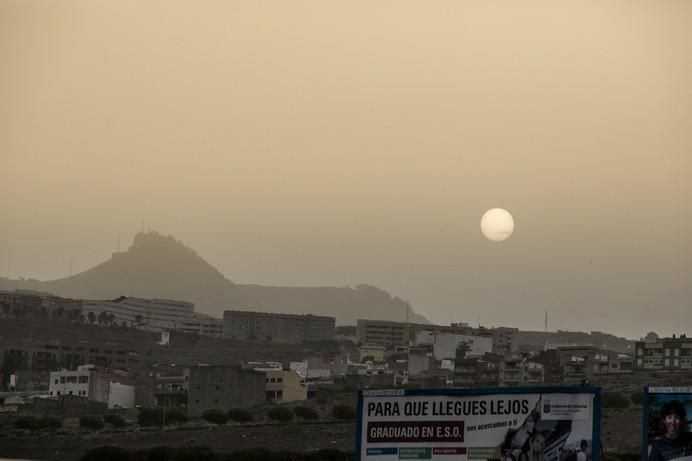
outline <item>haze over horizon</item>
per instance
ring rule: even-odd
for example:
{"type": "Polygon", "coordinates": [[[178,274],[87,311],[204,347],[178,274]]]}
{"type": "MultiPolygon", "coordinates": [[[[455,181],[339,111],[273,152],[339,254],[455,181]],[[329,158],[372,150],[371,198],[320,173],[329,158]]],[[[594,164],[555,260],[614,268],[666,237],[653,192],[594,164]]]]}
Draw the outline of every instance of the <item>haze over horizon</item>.
{"type": "Polygon", "coordinates": [[[662,335],[692,333],[692,117],[691,2],[525,2],[501,5],[491,2],[351,2],[347,4],[224,2],[49,2],[4,0],[0,10],[0,276],[52,280],[83,271],[108,259],[120,243],[124,251],[142,226],[178,238],[234,282],[287,286],[338,286],[368,283],[408,301],[418,313],[437,323],[461,322],[542,330],[545,311],[549,313],[549,329],[600,330],[638,339],[650,330],[662,335]],[[478,230],[482,213],[493,207],[507,208],[517,221],[514,234],[503,243],[488,242],[478,230]]]}

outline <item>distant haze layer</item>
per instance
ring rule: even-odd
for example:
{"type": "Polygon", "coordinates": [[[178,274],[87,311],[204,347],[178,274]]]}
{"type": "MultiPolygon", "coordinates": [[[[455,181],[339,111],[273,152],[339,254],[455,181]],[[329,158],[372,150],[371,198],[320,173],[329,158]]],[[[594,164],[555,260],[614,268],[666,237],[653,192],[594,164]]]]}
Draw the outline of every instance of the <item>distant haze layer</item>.
{"type": "Polygon", "coordinates": [[[0,276],[55,280],[85,271],[125,249],[142,227],[174,235],[235,283],[287,286],[336,286],[371,284],[411,303],[416,311],[435,323],[455,321],[542,330],[548,312],[548,330],[602,330],[637,338],[652,330],[662,335],[692,332],[692,118],[691,1],[635,2],[620,0],[569,2],[436,2],[394,1],[328,3],[312,0],[286,2],[153,0],[108,2],[3,0],[0,11],[0,276]],[[496,206],[510,210],[517,224],[511,238],[499,244],[483,239],[478,225],[483,212],[496,206]]]}

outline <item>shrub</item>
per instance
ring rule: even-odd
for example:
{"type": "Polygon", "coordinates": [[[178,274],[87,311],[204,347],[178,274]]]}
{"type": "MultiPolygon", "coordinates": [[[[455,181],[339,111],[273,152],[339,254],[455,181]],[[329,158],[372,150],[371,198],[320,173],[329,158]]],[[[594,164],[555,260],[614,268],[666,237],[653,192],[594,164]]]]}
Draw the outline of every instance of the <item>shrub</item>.
{"type": "Polygon", "coordinates": [[[252,413],[244,409],[237,408],[229,410],[228,415],[231,420],[242,423],[249,422],[253,421],[253,417],[252,413]]]}
{"type": "Polygon", "coordinates": [[[103,446],[87,451],[80,459],[80,461],[131,461],[133,458],[131,454],[128,450],[119,447],[109,446],[103,446]]]}
{"type": "Polygon", "coordinates": [[[632,403],[638,405],[642,405],[644,400],[643,397],[643,393],[640,391],[631,394],[630,399],[632,403]]]}
{"type": "Polygon", "coordinates": [[[158,409],[140,408],[139,413],[137,417],[138,424],[141,426],[158,426],[162,425],[163,415],[162,410],[158,409]]]}
{"type": "Polygon", "coordinates": [[[355,419],[356,416],[355,411],[352,406],[346,405],[336,405],[332,411],[332,416],[337,419],[344,420],[350,420],[355,419]]]}
{"type": "Polygon", "coordinates": [[[202,418],[211,423],[219,425],[225,424],[229,421],[229,416],[224,412],[220,410],[214,409],[210,409],[203,412],[202,418]]]}
{"type": "Polygon", "coordinates": [[[187,415],[183,411],[177,410],[170,410],[165,412],[165,420],[166,424],[184,423],[188,421],[187,415]]]}
{"type": "Polygon", "coordinates": [[[614,392],[605,392],[602,397],[602,404],[603,408],[620,409],[629,407],[630,400],[618,393],[614,392]]]}
{"type": "Polygon", "coordinates": [[[119,415],[115,414],[106,414],[103,418],[105,422],[110,424],[114,427],[119,428],[126,427],[127,423],[123,417],[119,415]]]}
{"type": "Polygon", "coordinates": [[[294,408],[294,412],[296,416],[300,417],[305,420],[315,420],[319,419],[319,414],[313,409],[307,406],[299,406],[294,408]]]}
{"type": "Polygon", "coordinates": [[[164,413],[162,409],[152,409],[140,408],[140,412],[138,415],[138,424],[141,426],[162,426],[165,417],[165,425],[185,422],[188,420],[187,415],[183,412],[179,410],[168,410],[164,413]]]}
{"type": "Polygon", "coordinates": [[[287,422],[293,420],[293,414],[287,407],[275,407],[271,409],[267,412],[267,416],[272,419],[278,421],[283,422],[287,422]]]}
{"type": "Polygon", "coordinates": [[[37,422],[38,428],[45,428],[58,429],[62,427],[62,421],[58,418],[46,416],[47,417],[40,418],[37,422]]]}
{"type": "Polygon", "coordinates": [[[93,416],[79,416],[79,423],[80,427],[93,430],[99,430],[103,428],[104,424],[103,420],[99,417],[93,416]]]}
{"type": "Polygon", "coordinates": [[[206,447],[195,446],[193,447],[188,447],[180,448],[177,452],[173,458],[173,461],[215,461],[217,458],[214,452],[210,448],[206,447]]]}
{"type": "Polygon", "coordinates": [[[33,430],[38,428],[39,426],[38,422],[38,418],[31,416],[25,416],[18,418],[15,422],[15,427],[19,429],[24,429],[33,430]]]}

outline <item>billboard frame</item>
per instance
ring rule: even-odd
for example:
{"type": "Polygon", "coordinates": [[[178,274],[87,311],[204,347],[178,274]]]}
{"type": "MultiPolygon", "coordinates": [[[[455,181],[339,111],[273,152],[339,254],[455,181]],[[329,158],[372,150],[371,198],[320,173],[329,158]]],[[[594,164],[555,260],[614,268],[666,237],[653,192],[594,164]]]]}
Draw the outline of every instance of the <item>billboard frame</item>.
{"type": "Polygon", "coordinates": [[[574,394],[593,394],[593,418],[592,461],[601,461],[602,444],[601,439],[601,408],[602,388],[593,386],[528,386],[526,387],[489,387],[467,388],[442,388],[420,389],[390,388],[358,390],[357,405],[356,446],[354,456],[355,461],[366,461],[361,458],[362,446],[363,414],[364,394],[381,392],[387,394],[397,392],[401,396],[471,396],[494,395],[529,394],[547,394],[551,393],[574,394]]]}

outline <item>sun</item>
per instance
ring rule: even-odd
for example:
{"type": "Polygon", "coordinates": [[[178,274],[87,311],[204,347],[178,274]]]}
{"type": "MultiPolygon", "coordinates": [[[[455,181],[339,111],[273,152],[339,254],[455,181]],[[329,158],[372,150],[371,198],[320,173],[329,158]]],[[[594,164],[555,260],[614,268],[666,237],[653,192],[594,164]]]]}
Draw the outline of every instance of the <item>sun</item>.
{"type": "Polygon", "coordinates": [[[512,216],[507,210],[500,208],[494,208],[485,212],[480,222],[481,231],[486,238],[495,242],[500,242],[505,240],[511,236],[514,230],[514,220],[512,216]]]}

